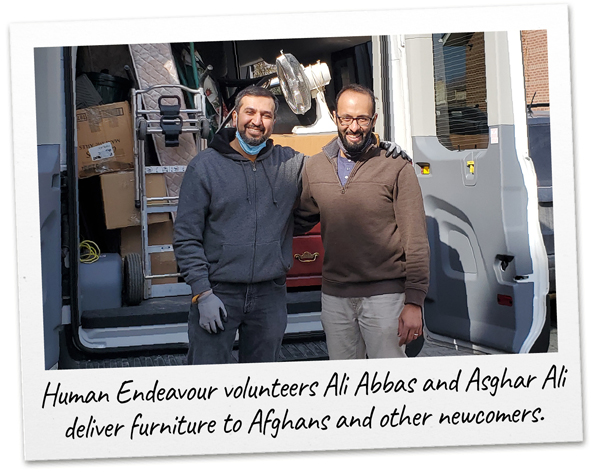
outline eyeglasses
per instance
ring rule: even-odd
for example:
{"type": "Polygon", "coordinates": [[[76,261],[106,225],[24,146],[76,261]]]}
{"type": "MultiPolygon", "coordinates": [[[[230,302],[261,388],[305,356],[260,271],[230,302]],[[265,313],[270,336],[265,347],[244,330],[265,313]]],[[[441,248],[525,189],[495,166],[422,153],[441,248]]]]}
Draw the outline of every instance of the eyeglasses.
{"type": "Polygon", "coordinates": [[[375,116],[369,117],[361,116],[357,117],[345,116],[338,116],[337,118],[342,126],[350,126],[354,120],[361,127],[366,127],[370,125],[375,116]]]}

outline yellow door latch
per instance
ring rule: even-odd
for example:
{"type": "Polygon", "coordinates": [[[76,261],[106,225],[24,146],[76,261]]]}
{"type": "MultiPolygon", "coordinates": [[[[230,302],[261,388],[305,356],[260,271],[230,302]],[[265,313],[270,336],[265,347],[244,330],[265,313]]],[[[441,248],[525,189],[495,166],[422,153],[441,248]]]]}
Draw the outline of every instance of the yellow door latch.
{"type": "Polygon", "coordinates": [[[421,175],[429,175],[430,173],[430,163],[420,162],[417,163],[421,170],[421,175]]]}
{"type": "Polygon", "coordinates": [[[474,174],[475,162],[473,161],[467,161],[467,167],[468,167],[471,174],[474,174]]]}

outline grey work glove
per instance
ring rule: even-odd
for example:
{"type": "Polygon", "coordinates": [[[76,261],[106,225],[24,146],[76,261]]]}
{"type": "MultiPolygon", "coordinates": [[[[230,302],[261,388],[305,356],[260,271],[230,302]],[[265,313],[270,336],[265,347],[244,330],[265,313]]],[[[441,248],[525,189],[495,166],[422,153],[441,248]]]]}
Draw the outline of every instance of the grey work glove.
{"type": "Polygon", "coordinates": [[[223,303],[215,294],[211,292],[197,299],[197,303],[199,314],[199,323],[200,327],[210,333],[217,333],[217,327],[222,330],[224,330],[223,322],[227,322],[227,313],[223,303]]]}
{"type": "Polygon", "coordinates": [[[400,145],[394,142],[384,141],[380,141],[379,146],[388,152],[386,152],[386,157],[392,156],[395,160],[399,156],[408,161],[412,163],[411,157],[404,151],[400,145]]]}

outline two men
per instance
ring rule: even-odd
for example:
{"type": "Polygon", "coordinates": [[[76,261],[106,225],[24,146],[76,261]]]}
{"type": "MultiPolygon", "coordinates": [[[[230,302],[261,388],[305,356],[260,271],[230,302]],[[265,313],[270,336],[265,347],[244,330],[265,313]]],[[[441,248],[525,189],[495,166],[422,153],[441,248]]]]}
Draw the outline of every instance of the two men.
{"type": "MultiPolygon", "coordinates": [[[[287,322],[285,277],[292,264],[293,211],[301,191],[301,172],[306,157],[288,147],[275,146],[268,138],[272,132],[277,110],[277,99],[267,90],[251,86],[237,96],[233,118],[235,129],[223,129],[210,144],[208,149],[199,154],[189,165],[181,187],[179,208],[174,233],[174,249],[183,276],[192,289],[193,298],[188,321],[189,348],[188,364],[226,363],[231,361],[231,352],[236,332],[239,332],[239,362],[276,361],[287,322]]],[[[300,218],[306,227],[317,222],[319,210],[312,208],[303,211],[300,218]]],[[[395,148],[389,144],[388,155],[395,148]]],[[[373,147],[384,155],[379,147],[373,147]]]]}
{"type": "Polygon", "coordinates": [[[307,159],[302,176],[303,188],[296,221],[297,231],[309,230],[320,218],[325,253],[322,275],[322,318],[330,359],[378,358],[403,357],[405,345],[422,335],[422,310],[429,283],[429,249],[421,191],[413,168],[407,160],[390,160],[376,144],[372,131],[377,118],[374,95],[370,90],[358,85],[350,85],[341,90],[336,100],[335,118],[338,128],[338,138],[326,145],[321,153],[307,159]]]}

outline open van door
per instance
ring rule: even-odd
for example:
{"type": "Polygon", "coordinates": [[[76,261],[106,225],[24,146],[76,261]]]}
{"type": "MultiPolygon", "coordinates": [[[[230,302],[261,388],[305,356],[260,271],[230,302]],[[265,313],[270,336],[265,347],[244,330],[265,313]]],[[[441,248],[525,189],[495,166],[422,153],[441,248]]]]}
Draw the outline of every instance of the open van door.
{"type": "Polygon", "coordinates": [[[532,161],[528,156],[525,94],[520,32],[494,32],[490,33],[453,33],[399,37],[390,39],[397,60],[389,64],[391,75],[402,87],[393,90],[406,93],[392,97],[395,109],[400,104],[410,111],[408,121],[395,118],[394,135],[412,137],[412,157],[424,198],[431,252],[431,281],[424,311],[425,323],[429,336],[489,352],[505,352],[514,353],[536,351],[534,344],[542,333],[546,320],[546,296],[548,292],[548,264],[539,224],[536,179],[532,161]]]}

